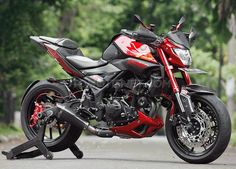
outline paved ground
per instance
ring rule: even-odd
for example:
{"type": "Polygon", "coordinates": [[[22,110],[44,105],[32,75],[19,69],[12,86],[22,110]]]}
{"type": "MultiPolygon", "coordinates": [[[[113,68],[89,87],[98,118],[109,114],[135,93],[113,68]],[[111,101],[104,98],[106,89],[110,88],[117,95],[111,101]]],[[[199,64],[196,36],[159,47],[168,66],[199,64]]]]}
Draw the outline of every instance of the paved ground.
{"type": "MultiPolygon", "coordinates": [[[[6,160],[4,156],[0,155],[0,169],[55,169],[124,169],[152,169],[156,168],[163,169],[200,169],[236,169],[236,149],[228,148],[227,150],[219,159],[212,163],[207,165],[195,165],[189,164],[183,161],[176,156],[172,151],[169,146],[165,137],[157,137],[141,139],[132,139],[126,140],[117,138],[107,139],[95,137],[82,136],[80,140],[77,143],[84,152],[84,158],[79,160],[73,157],[70,151],[66,151],[58,153],[54,153],[54,160],[45,160],[42,156],[34,159],[14,160],[6,160]]],[[[14,145],[19,144],[14,141],[13,142],[2,144],[0,144],[0,150],[8,149],[14,145]]]]}

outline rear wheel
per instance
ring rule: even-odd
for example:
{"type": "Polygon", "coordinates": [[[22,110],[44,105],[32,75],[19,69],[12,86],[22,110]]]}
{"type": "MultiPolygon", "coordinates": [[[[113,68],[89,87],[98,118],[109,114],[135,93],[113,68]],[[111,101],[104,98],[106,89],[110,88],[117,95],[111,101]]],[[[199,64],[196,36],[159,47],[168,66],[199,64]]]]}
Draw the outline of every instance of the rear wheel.
{"type": "MultiPolygon", "coordinates": [[[[32,139],[37,133],[39,128],[37,125],[37,118],[35,118],[36,114],[42,110],[54,107],[56,103],[61,101],[63,97],[70,95],[63,85],[56,83],[51,83],[47,81],[41,81],[34,85],[26,95],[22,103],[21,118],[21,122],[23,130],[25,134],[28,139],[32,139]]],[[[79,129],[71,125],[65,121],[61,121],[55,118],[54,117],[47,125],[45,132],[45,136],[44,141],[49,150],[54,152],[63,150],[73,145],[80,136],[83,129],[79,129]]]]}
{"type": "MultiPolygon", "coordinates": [[[[229,142],[231,134],[231,123],[228,112],[223,104],[216,96],[212,95],[195,95],[191,97],[191,98],[194,105],[195,111],[190,117],[192,125],[191,128],[185,125],[180,123],[174,124],[169,121],[170,115],[167,116],[166,121],[166,133],[168,141],[171,147],[176,154],[182,159],[190,163],[209,163],[217,159],[225,150],[229,142]]],[[[176,111],[175,115],[179,113],[176,111]]]]}

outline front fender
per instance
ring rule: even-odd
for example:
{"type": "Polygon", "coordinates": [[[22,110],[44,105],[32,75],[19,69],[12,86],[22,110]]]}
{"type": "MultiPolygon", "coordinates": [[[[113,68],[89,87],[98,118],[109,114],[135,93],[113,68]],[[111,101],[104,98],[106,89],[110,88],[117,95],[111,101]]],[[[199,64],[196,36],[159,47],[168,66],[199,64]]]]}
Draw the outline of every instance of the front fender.
{"type": "Polygon", "coordinates": [[[188,85],[187,84],[186,89],[189,93],[190,95],[193,94],[204,94],[211,95],[215,95],[215,92],[212,90],[204,86],[199,85],[195,84],[190,84],[192,85],[188,85]]]}
{"type": "Polygon", "coordinates": [[[26,95],[34,85],[38,83],[40,80],[36,80],[34,81],[27,87],[23,96],[21,100],[21,106],[22,104],[22,103],[26,95]]]}

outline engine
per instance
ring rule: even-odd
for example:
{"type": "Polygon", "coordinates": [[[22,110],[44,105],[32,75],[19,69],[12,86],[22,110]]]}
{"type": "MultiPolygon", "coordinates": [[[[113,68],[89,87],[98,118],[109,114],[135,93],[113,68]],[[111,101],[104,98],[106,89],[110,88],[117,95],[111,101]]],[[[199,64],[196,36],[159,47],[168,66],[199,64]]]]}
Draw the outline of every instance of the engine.
{"type": "Polygon", "coordinates": [[[74,103],[72,107],[77,111],[79,115],[85,119],[90,120],[95,119],[98,121],[105,121],[109,127],[116,126],[122,126],[127,124],[137,119],[138,117],[138,110],[144,113],[151,118],[155,118],[157,114],[157,97],[159,99],[162,88],[162,77],[158,74],[152,73],[147,80],[142,80],[132,75],[124,79],[117,80],[102,96],[102,100],[95,101],[95,97],[93,91],[89,86],[86,86],[82,89],[83,93],[79,96],[81,97],[80,101],[74,103]],[[83,108],[83,113],[78,110],[82,110],[83,108]]]}
{"type": "Polygon", "coordinates": [[[126,124],[129,122],[131,122],[137,118],[137,113],[134,108],[128,105],[126,101],[122,98],[116,98],[110,101],[106,104],[105,113],[105,118],[109,126],[121,126],[126,124]]]}
{"type": "Polygon", "coordinates": [[[104,99],[105,111],[104,116],[105,120],[109,126],[120,126],[125,125],[137,119],[138,115],[137,111],[141,111],[150,117],[155,118],[156,112],[156,100],[155,98],[160,96],[161,91],[162,87],[162,78],[156,74],[151,74],[150,79],[145,82],[143,82],[136,78],[131,78],[127,80],[123,80],[115,82],[113,86],[106,99],[104,99]]]}

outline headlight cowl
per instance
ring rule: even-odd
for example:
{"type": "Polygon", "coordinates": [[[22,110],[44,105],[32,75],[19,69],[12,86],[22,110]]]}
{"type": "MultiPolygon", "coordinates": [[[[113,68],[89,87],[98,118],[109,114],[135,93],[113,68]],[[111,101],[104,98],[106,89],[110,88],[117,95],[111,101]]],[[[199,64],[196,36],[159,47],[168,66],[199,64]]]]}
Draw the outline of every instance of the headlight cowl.
{"type": "Polygon", "coordinates": [[[191,55],[189,50],[182,49],[176,48],[173,49],[176,54],[181,59],[182,63],[186,66],[190,66],[192,62],[192,60],[191,55]]]}

